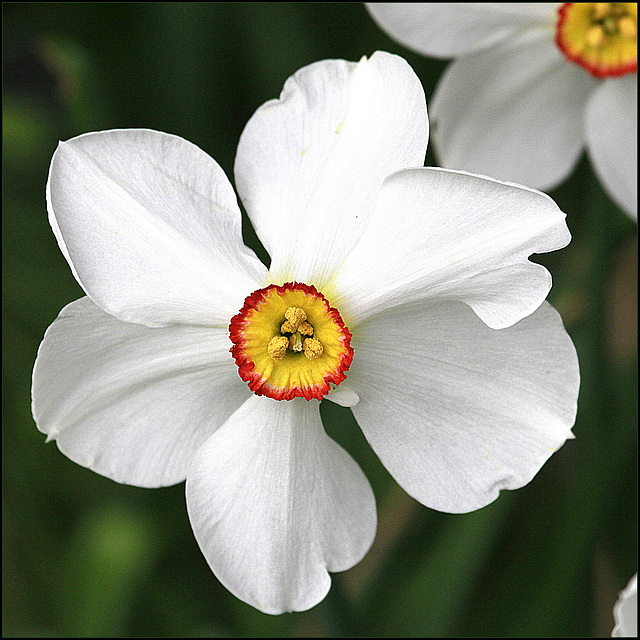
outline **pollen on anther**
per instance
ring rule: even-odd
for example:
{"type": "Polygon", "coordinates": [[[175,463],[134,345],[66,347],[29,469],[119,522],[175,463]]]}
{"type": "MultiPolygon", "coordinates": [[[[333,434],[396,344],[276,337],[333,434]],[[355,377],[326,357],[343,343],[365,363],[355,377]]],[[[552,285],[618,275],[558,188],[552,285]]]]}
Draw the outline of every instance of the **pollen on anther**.
{"type": "Polygon", "coordinates": [[[309,322],[305,321],[298,326],[297,331],[301,334],[305,336],[313,336],[314,330],[313,326],[309,323],[309,322]]]}
{"type": "Polygon", "coordinates": [[[286,320],[282,323],[281,328],[281,333],[293,333],[296,331],[296,327],[290,322],[286,320]]]}
{"type": "Polygon", "coordinates": [[[306,312],[302,309],[298,307],[289,307],[285,313],[285,319],[289,321],[293,325],[296,330],[302,322],[307,321],[307,316],[306,312]]]}
{"type": "Polygon", "coordinates": [[[282,285],[272,285],[254,292],[247,297],[243,306],[230,322],[231,352],[238,367],[238,373],[254,393],[278,400],[290,400],[298,398],[319,400],[344,380],[353,358],[353,349],[350,345],[351,334],[336,309],[332,308],[325,297],[312,286],[301,283],[286,283],[282,285]]]}
{"type": "Polygon", "coordinates": [[[628,16],[625,16],[620,19],[618,23],[618,27],[622,35],[628,38],[633,38],[637,37],[637,23],[633,19],[628,16]]]}
{"type": "Polygon", "coordinates": [[[585,37],[587,44],[592,47],[598,47],[602,45],[606,38],[605,33],[602,27],[598,25],[596,25],[590,28],[585,37]]]}
{"type": "Polygon", "coordinates": [[[267,347],[267,351],[271,357],[278,360],[283,358],[285,356],[287,349],[289,345],[289,339],[285,336],[276,336],[272,338],[267,347]]]}
{"type": "Polygon", "coordinates": [[[610,3],[594,3],[594,15],[595,19],[604,19],[609,12],[610,8],[610,3]]]}
{"type": "Polygon", "coordinates": [[[323,351],[323,347],[321,343],[317,339],[311,338],[306,338],[303,342],[304,355],[310,360],[313,360],[318,358],[322,355],[323,351]]]}

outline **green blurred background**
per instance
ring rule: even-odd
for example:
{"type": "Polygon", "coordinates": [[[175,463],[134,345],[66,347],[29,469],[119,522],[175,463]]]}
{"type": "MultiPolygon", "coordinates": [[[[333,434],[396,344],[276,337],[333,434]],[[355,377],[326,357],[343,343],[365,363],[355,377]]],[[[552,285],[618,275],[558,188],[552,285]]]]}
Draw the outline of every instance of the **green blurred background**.
{"type": "MultiPolygon", "coordinates": [[[[349,410],[323,401],[322,411],[327,429],[359,462],[372,484],[378,500],[379,528],[375,546],[358,566],[334,577],[328,598],[307,612],[277,616],[262,614],[229,594],[211,573],[192,535],[185,508],[184,485],[152,490],[119,485],[69,461],[36,428],[30,412],[30,372],[44,331],[65,304],[82,296],[47,223],[45,187],[49,162],[58,142],[88,131],[122,127],[145,127],[181,135],[211,154],[232,180],[235,149],[244,124],[260,104],[278,95],[286,78],[304,65],[328,57],[355,61],[380,49],[404,55],[422,80],[428,102],[446,62],[423,58],[394,43],[376,27],[361,3],[168,3],[3,3],[3,636],[330,637],[600,637],[610,635],[614,600],[637,568],[637,227],[602,191],[585,157],[569,180],[551,194],[567,214],[573,241],[565,250],[535,258],[551,270],[555,281],[550,300],[561,313],[579,352],[582,376],[576,439],[562,446],[527,487],[503,494],[494,504],[468,515],[441,514],[416,503],[397,486],[367,445],[349,410]]],[[[248,223],[244,224],[246,242],[264,256],[248,223]]],[[[430,152],[426,164],[437,164],[430,152]]]]}

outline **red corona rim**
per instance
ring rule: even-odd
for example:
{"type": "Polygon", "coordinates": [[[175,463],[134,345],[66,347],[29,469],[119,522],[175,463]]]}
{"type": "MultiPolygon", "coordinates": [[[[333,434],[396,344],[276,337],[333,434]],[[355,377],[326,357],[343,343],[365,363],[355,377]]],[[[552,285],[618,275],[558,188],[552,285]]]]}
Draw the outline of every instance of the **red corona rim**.
{"type": "Polygon", "coordinates": [[[637,70],[637,3],[564,3],[558,10],[556,37],[556,43],[567,59],[581,66],[596,78],[618,77],[637,70]]]}
{"type": "Polygon", "coordinates": [[[350,333],[339,313],[314,286],[290,281],[282,285],[272,285],[254,292],[246,298],[242,309],[231,320],[229,328],[232,345],[230,350],[238,367],[239,375],[254,393],[278,400],[290,400],[294,398],[320,399],[344,380],[353,358],[350,333]]]}

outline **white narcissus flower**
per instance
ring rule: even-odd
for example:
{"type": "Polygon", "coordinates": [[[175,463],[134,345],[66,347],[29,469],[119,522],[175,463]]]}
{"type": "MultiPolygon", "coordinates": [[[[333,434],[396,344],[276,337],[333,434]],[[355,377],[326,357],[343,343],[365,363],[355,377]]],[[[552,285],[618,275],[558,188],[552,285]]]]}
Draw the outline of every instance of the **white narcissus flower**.
{"type": "Polygon", "coordinates": [[[456,58],[445,71],[436,88],[430,108],[435,148],[442,166],[468,170],[546,190],[555,187],[570,175],[585,146],[596,172],[610,195],[632,218],[637,219],[637,3],[365,3],[376,23],[395,40],[420,53],[440,58],[456,58]]]}
{"type": "Polygon", "coordinates": [[[37,357],[33,379],[33,412],[38,426],[71,459],[119,482],[153,488],[186,480],[187,507],[196,538],[216,577],[239,598],[268,613],[303,610],[319,603],[330,587],[329,571],[343,571],[361,560],[376,534],[376,507],[371,487],[354,460],[323,431],[319,409],[321,397],[350,407],[376,453],[405,490],[425,505],[448,512],[468,512],[492,502],[502,490],[526,485],[550,456],[572,435],[579,382],[577,356],[558,314],[545,301],[551,283],[548,271],[527,257],[563,247],[571,240],[563,214],[549,197],[531,189],[455,171],[423,167],[429,130],[424,94],[418,78],[402,58],[379,51],[357,63],[330,59],[306,66],[288,80],[280,97],[259,107],[242,134],[235,163],[236,188],[272,262],[267,269],[241,241],[241,213],[233,189],[218,164],[197,147],[176,136],[148,130],[117,130],[86,134],[60,144],[52,159],[47,190],[50,221],[61,249],[87,296],[68,305],[47,331],[37,357]]]}
{"type": "Polygon", "coordinates": [[[615,625],[612,632],[612,637],[637,637],[637,573],[631,579],[626,587],[620,594],[619,598],[614,607],[614,613],[615,625]]]}

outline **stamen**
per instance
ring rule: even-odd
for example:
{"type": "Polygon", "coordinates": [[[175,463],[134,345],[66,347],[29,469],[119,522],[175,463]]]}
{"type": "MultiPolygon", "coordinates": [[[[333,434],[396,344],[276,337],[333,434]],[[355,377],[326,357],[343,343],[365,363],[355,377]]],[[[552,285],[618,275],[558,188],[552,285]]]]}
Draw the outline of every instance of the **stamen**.
{"type": "Polygon", "coordinates": [[[282,359],[285,355],[289,344],[289,339],[285,336],[276,336],[271,339],[268,345],[267,350],[270,356],[275,359],[278,360],[282,359]]]}
{"type": "Polygon", "coordinates": [[[622,35],[628,38],[633,38],[637,37],[637,22],[628,16],[624,16],[618,20],[618,29],[622,35]]]}
{"type": "Polygon", "coordinates": [[[599,25],[595,25],[589,29],[585,37],[588,45],[595,48],[601,46],[604,42],[606,37],[604,29],[599,25]]]}
{"type": "Polygon", "coordinates": [[[246,298],[243,307],[230,321],[229,330],[232,343],[231,352],[237,364],[240,377],[255,394],[278,400],[289,400],[299,398],[319,400],[344,380],[353,358],[353,349],[350,345],[351,334],[336,309],[332,308],[325,297],[312,286],[294,282],[281,285],[272,285],[254,292],[246,298]]]}
{"type": "Polygon", "coordinates": [[[295,333],[296,329],[296,328],[292,323],[287,320],[285,320],[285,321],[281,326],[281,333],[295,333]]]}
{"type": "Polygon", "coordinates": [[[313,326],[309,323],[309,322],[305,321],[299,325],[298,330],[302,335],[309,336],[313,336],[314,330],[313,326]]]}
{"type": "Polygon", "coordinates": [[[303,343],[304,354],[309,360],[313,360],[319,358],[322,354],[324,349],[321,343],[317,339],[311,338],[306,338],[303,343]]]}
{"type": "Polygon", "coordinates": [[[307,320],[307,314],[302,308],[296,307],[289,307],[285,313],[285,320],[281,325],[280,330],[282,335],[273,337],[267,348],[268,353],[275,359],[282,359],[286,354],[287,349],[296,352],[303,352],[309,360],[317,359],[322,355],[323,347],[319,340],[311,338],[314,334],[314,327],[307,320]]]}
{"type": "Polygon", "coordinates": [[[289,321],[293,325],[296,330],[302,322],[307,321],[307,316],[306,312],[302,309],[297,307],[289,307],[285,313],[285,319],[289,321]]]}
{"type": "Polygon", "coordinates": [[[610,10],[611,3],[594,3],[594,18],[597,20],[601,20],[605,18],[608,14],[610,10]]]}

